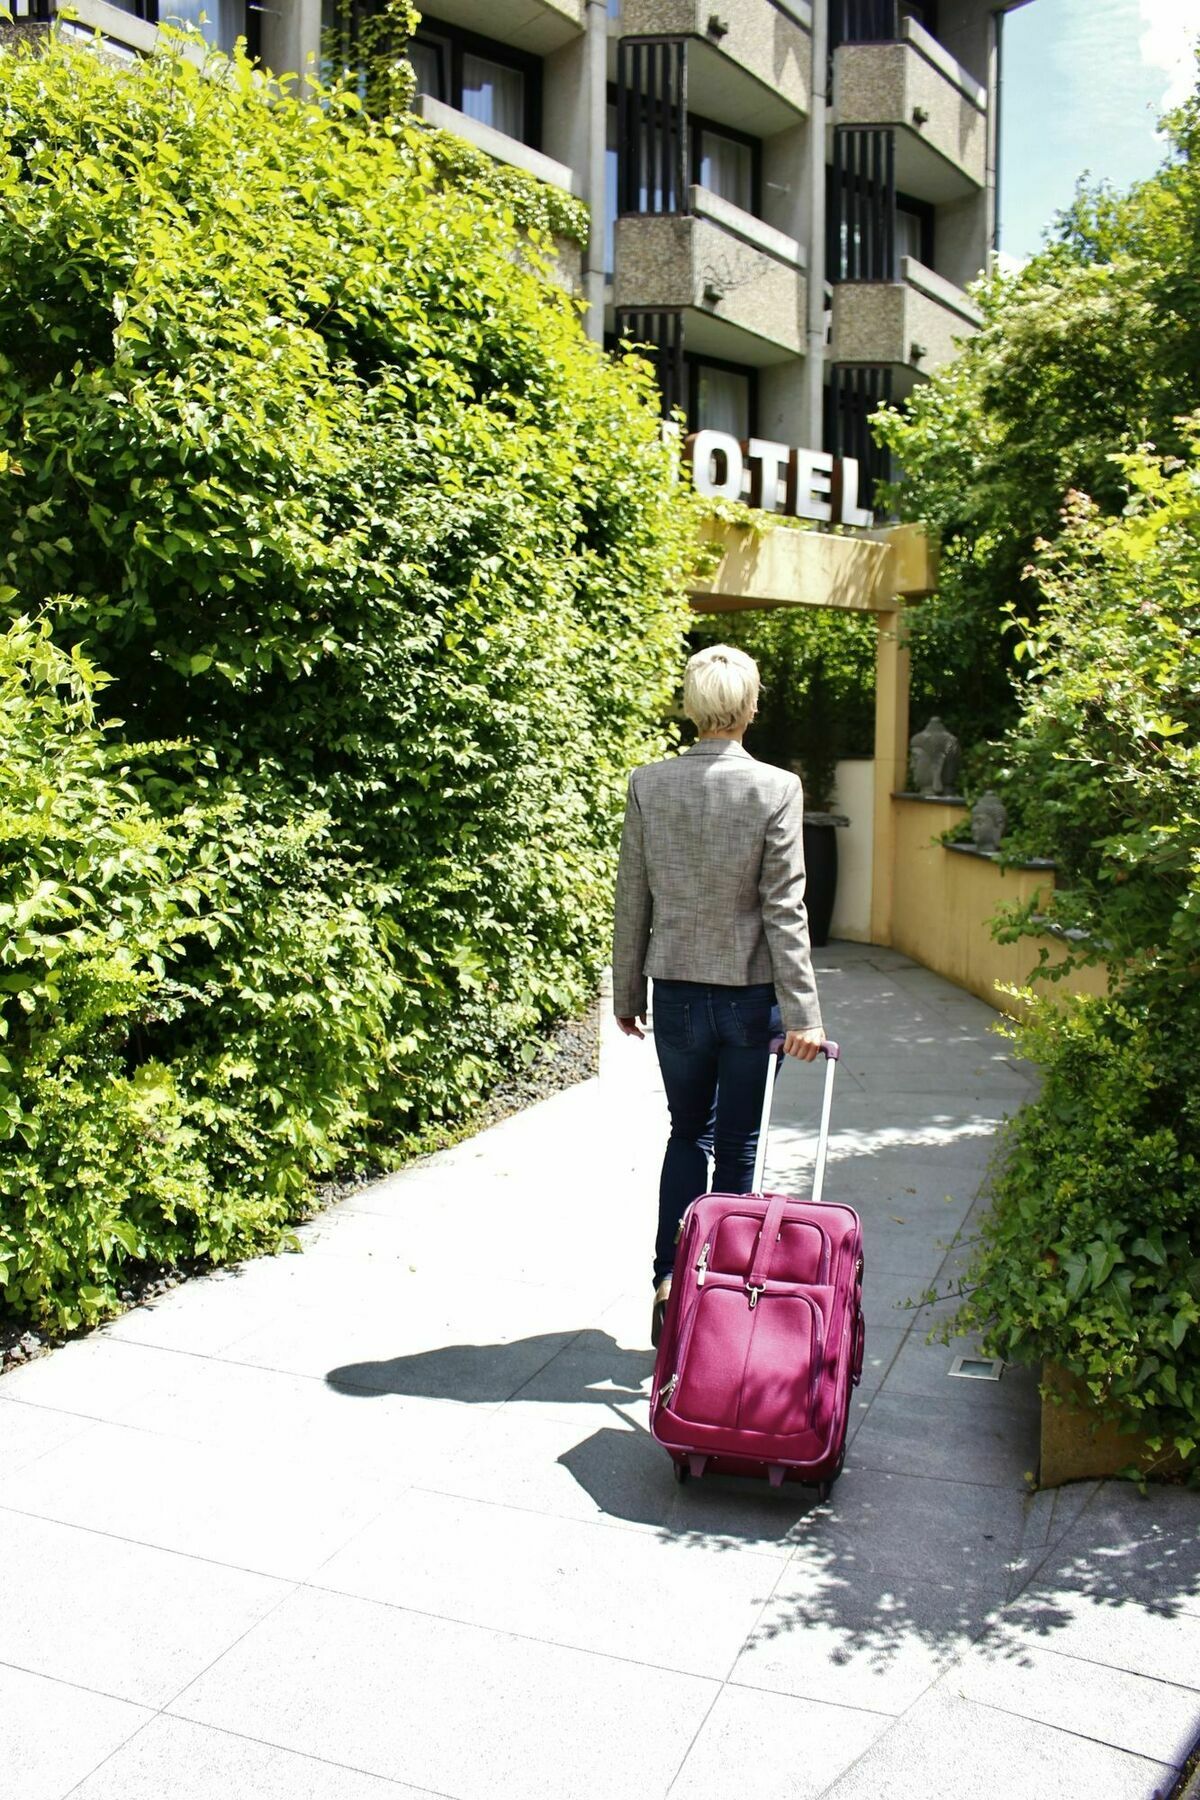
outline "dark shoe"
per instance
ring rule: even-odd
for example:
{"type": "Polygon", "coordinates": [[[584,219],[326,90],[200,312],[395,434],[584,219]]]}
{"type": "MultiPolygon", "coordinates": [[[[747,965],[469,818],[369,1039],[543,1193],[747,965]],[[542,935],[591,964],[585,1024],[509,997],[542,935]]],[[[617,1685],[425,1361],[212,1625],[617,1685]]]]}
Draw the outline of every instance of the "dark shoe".
{"type": "Polygon", "coordinates": [[[665,1319],[667,1304],[671,1289],[672,1278],[668,1274],[656,1287],[652,1312],[651,1337],[652,1347],[657,1348],[659,1344],[665,1319]]]}

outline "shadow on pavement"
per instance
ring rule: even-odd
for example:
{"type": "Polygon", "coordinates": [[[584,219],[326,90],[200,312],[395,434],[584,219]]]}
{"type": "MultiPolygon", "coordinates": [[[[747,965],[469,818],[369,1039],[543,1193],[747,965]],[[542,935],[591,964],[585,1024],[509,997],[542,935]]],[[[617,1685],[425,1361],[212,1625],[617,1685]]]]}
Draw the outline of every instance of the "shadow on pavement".
{"type": "Polygon", "coordinates": [[[494,1405],[516,1397],[554,1403],[640,1399],[653,1363],[649,1351],[621,1348],[610,1335],[593,1329],[574,1333],[545,1334],[504,1343],[454,1345],[380,1361],[347,1365],[328,1372],[327,1383],[341,1393],[363,1397],[383,1393],[494,1405]],[[557,1373],[554,1364],[568,1347],[571,1355],[557,1373]],[[536,1383],[536,1393],[521,1392],[536,1383]]]}

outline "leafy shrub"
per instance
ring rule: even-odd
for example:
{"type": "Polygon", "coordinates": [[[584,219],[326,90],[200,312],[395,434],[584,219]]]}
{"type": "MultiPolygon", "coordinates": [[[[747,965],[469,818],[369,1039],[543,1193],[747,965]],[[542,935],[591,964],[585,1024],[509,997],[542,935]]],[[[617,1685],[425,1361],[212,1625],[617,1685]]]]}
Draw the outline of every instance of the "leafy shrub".
{"type": "Polygon", "coordinates": [[[141,758],[188,762],[180,750],[126,746],[96,718],[95,701],[107,684],[78,649],[68,655],[53,645],[48,617],[35,626],[22,618],[0,637],[0,1134],[0,1289],[10,1310],[59,1327],[90,1321],[112,1307],[133,1263],[171,1263],[201,1254],[218,1261],[277,1244],[313,1173],[332,1168],[364,1125],[363,1103],[378,1086],[391,1054],[383,1029],[395,985],[380,930],[359,905],[334,898],[344,867],[328,848],[328,821],[316,814],[273,825],[243,792],[148,774],[141,758]]]}
{"type": "MultiPolygon", "coordinates": [[[[129,741],[76,719],[94,764],[77,829],[142,833],[119,879],[138,877],[143,937],[121,957],[98,1032],[85,1027],[100,973],[69,990],[21,1041],[22,1112],[43,1120],[39,1167],[48,1171],[80,1094],[104,1093],[93,1144],[68,1148],[38,1257],[46,1264],[94,1159],[105,1169],[96,1217],[177,1214],[177,1239],[154,1227],[128,1255],[236,1251],[271,1239],[320,1173],[369,1142],[396,1144],[464,1111],[539,1025],[584,1003],[603,960],[624,772],[658,748],[687,615],[682,593],[695,528],[644,364],[607,358],[582,334],[575,300],[549,276],[553,246],[473,170],[459,185],[436,143],[410,118],[364,118],[356,94],[331,87],[317,106],[296,106],[237,59],[201,70],[172,52],[127,69],[56,38],[41,52],[0,57],[0,570],[61,651],[107,671],[129,741]],[[174,1128],[121,1178],[121,1141],[138,1104],[174,1128]]],[[[81,1270],[106,1306],[104,1224],[67,1267],[9,1289],[9,1303],[66,1319],[81,1270]]]]}
{"type": "Polygon", "coordinates": [[[1166,452],[1180,449],[1175,417],[1200,404],[1200,88],[1163,124],[1168,149],[1161,169],[1123,194],[1082,188],[1043,249],[1014,275],[994,274],[972,291],[984,323],[957,357],[917,388],[904,409],[883,409],[875,425],[905,474],[893,497],[903,518],[927,523],[941,538],[939,590],[912,613],[914,714],[939,712],[967,744],[999,736],[1019,710],[1004,607],[1019,602],[1025,613],[1037,610],[1038,584],[1021,581],[1037,540],[1055,537],[1066,493],[1085,491],[1106,514],[1118,514],[1124,502],[1123,484],[1110,452],[1147,439],[1166,452]]]}
{"type": "Polygon", "coordinates": [[[823,810],[832,803],[837,759],[849,755],[870,755],[874,747],[875,623],[873,615],[781,608],[769,612],[706,616],[693,623],[691,636],[696,646],[724,640],[743,649],[757,661],[763,681],[758,717],[747,735],[747,747],[761,759],[789,768],[798,761],[802,768],[807,802],[812,810],[823,810]]]}
{"type": "MultiPolygon", "coordinates": [[[[1200,417],[1178,422],[1189,459],[1165,459],[1145,451],[1117,459],[1130,493],[1123,516],[1112,521],[1076,495],[1059,539],[1038,566],[1044,608],[1018,645],[1031,670],[1022,715],[1004,742],[1008,790],[1020,804],[1025,849],[1054,856],[1060,864],[1051,921],[1079,932],[1069,962],[1105,960],[1112,974],[1112,995],[1098,1001],[1027,997],[1031,1017],[1015,1036],[1044,1073],[1043,1092],[1010,1126],[963,1326],[985,1326],[994,1349],[1015,1357],[1051,1357],[1085,1380],[1098,1402],[1187,1455],[1200,1441],[1200,871],[1200,417]]],[[[1004,922],[1008,936],[1036,927],[1028,913],[1014,912],[1004,922]]]]}
{"type": "Polygon", "coordinates": [[[1002,1141],[984,1242],[969,1275],[974,1288],[953,1324],[954,1332],[983,1331],[989,1352],[1020,1362],[1055,1361],[1082,1379],[1099,1405],[1128,1426],[1189,1457],[1200,1440],[1200,1142],[1190,1117],[1200,1071],[1200,1008],[1190,1001],[1169,1033],[1147,1014],[1113,1001],[1083,997],[1064,1007],[1035,1001],[1033,1018],[1013,1031],[1021,1051],[1041,1066],[1044,1079],[1038,1098],[1021,1109],[1002,1141]]]}

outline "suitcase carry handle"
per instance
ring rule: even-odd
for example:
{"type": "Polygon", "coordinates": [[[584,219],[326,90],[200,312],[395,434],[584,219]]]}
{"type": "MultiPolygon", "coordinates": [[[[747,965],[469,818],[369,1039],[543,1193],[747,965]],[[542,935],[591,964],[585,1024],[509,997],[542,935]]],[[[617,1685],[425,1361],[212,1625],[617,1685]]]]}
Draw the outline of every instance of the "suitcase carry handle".
{"type": "MultiPolygon", "coordinates": [[[[820,1203],[823,1190],[830,1128],[835,1065],[840,1059],[840,1046],[834,1040],[824,1040],[820,1048],[826,1062],[824,1089],[813,1179],[812,1203],[820,1203]]],[[[768,1137],[775,1081],[783,1054],[784,1037],[780,1036],[771,1039],[751,1193],[762,1194],[764,1180],[768,1137]]]]}

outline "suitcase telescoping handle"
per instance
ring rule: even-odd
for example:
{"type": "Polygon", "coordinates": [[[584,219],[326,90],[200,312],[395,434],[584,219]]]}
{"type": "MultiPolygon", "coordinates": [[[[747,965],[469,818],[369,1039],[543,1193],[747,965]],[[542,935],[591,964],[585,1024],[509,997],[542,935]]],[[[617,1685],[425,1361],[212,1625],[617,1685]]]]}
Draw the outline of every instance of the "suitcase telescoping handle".
{"type": "MultiPolygon", "coordinates": [[[[822,1196],[829,1141],[835,1066],[840,1056],[840,1046],[830,1039],[821,1043],[821,1053],[825,1058],[825,1076],[820,1123],[813,1176],[812,1203],[819,1203],[822,1196]]],[[[778,1037],[771,1040],[751,1192],[758,1195],[763,1192],[767,1146],[775,1080],[783,1054],[784,1038],[778,1037]]]]}

